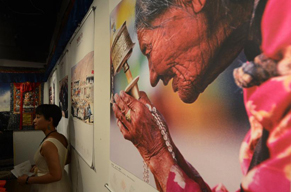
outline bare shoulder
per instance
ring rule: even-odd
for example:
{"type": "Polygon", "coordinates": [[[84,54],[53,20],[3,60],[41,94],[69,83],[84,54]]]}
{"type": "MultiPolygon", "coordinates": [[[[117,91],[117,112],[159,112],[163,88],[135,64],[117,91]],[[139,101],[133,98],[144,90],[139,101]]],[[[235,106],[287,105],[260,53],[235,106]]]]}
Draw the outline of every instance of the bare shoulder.
{"type": "Polygon", "coordinates": [[[57,152],[57,148],[53,143],[49,141],[45,141],[45,143],[44,141],[40,150],[41,155],[44,156],[48,154],[58,153],[57,152]]]}
{"type": "Polygon", "coordinates": [[[51,136],[51,137],[56,139],[62,143],[67,149],[68,146],[68,141],[66,137],[62,134],[58,133],[55,134],[51,136]]]}
{"type": "Polygon", "coordinates": [[[51,149],[49,150],[54,149],[56,148],[54,144],[53,143],[46,140],[46,141],[43,142],[42,147],[43,150],[47,149],[51,149]]]}

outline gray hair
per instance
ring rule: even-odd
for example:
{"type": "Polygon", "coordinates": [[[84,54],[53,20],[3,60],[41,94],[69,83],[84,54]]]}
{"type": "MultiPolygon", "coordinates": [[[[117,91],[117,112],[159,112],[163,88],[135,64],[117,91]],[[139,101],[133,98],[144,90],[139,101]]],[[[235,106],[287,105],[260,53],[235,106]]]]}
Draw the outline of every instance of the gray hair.
{"type": "MultiPolygon", "coordinates": [[[[180,7],[185,8],[183,7],[191,6],[189,2],[185,2],[182,0],[136,0],[135,13],[135,28],[138,29],[145,28],[152,29],[157,27],[159,26],[152,26],[150,23],[161,15],[171,7],[180,7]]],[[[214,9],[210,9],[210,11],[207,11],[208,17],[211,21],[213,23],[214,16],[223,12],[227,15],[230,11],[228,7],[229,3],[242,3],[250,0],[213,0],[211,1],[205,2],[207,3],[209,8],[213,2],[214,1],[218,1],[216,2],[216,6],[214,9]]]]}
{"type": "Polygon", "coordinates": [[[138,0],[136,1],[135,12],[136,16],[135,17],[135,25],[136,29],[145,28],[154,28],[150,24],[153,20],[162,14],[170,7],[175,5],[175,1],[177,0],[138,0]]]}

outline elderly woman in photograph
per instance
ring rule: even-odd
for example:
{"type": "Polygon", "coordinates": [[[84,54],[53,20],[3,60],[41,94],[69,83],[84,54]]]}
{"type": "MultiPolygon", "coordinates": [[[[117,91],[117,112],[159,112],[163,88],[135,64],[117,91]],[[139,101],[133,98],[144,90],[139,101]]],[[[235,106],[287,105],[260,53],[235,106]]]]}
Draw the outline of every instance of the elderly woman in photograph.
{"type": "MultiPolygon", "coordinates": [[[[280,0],[261,1],[257,0],[215,0],[211,1],[201,0],[136,0],[136,28],[141,51],[148,59],[151,86],[156,86],[160,79],[166,86],[172,78],[173,91],[178,93],[181,100],[186,103],[193,103],[211,82],[230,64],[243,49],[249,61],[255,60],[235,70],[234,75],[237,84],[244,88],[244,95],[245,105],[251,127],[241,146],[240,155],[240,160],[243,176],[239,191],[264,192],[273,191],[288,192],[292,189],[290,185],[291,173],[291,80],[290,72],[291,54],[290,1],[280,0]]],[[[213,191],[227,191],[225,187],[221,185],[210,188],[199,174],[183,157],[170,136],[167,123],[152,104],[144,92],[140,92],[141,98],[138,100],[122,91],[118,94],[115,94],[113,108],[119,128],[125,139],[130,140],[137,149],[155,177],[156,185],[158,190],[171,192],[178,191],[202,192],[213,191]]]]}

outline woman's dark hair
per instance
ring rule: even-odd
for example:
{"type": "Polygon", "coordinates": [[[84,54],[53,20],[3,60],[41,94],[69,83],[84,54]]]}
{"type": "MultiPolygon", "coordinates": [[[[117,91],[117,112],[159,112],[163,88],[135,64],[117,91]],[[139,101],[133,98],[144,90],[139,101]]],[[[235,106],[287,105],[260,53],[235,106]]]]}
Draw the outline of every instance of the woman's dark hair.
{"type": "Polygon", "coordinates": [[[46,120],[50,120],[50,116],[51,118],[52,116],[53,122],[54,127],[58,127],[57,126],[62,117],[62,113],[60,108],[56,105],[52,104],[41,104],[43,105],[39,105],[36,109],[36,114],[41,115],[43,115],[46,120]]]}

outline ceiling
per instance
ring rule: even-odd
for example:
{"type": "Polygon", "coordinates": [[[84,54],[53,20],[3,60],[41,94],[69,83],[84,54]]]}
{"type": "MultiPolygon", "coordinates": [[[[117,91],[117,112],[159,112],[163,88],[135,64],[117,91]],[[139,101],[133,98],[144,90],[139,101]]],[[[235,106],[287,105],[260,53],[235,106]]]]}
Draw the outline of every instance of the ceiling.
{"type": "Polygon", "coordinates": [[[53,46],[53,43],[66,8],[69,2],[70,1],[54,0],[0,0],[0,67],[18,67],[41,68],[45,68],[46,66],[49,54],[53,46]]]}

